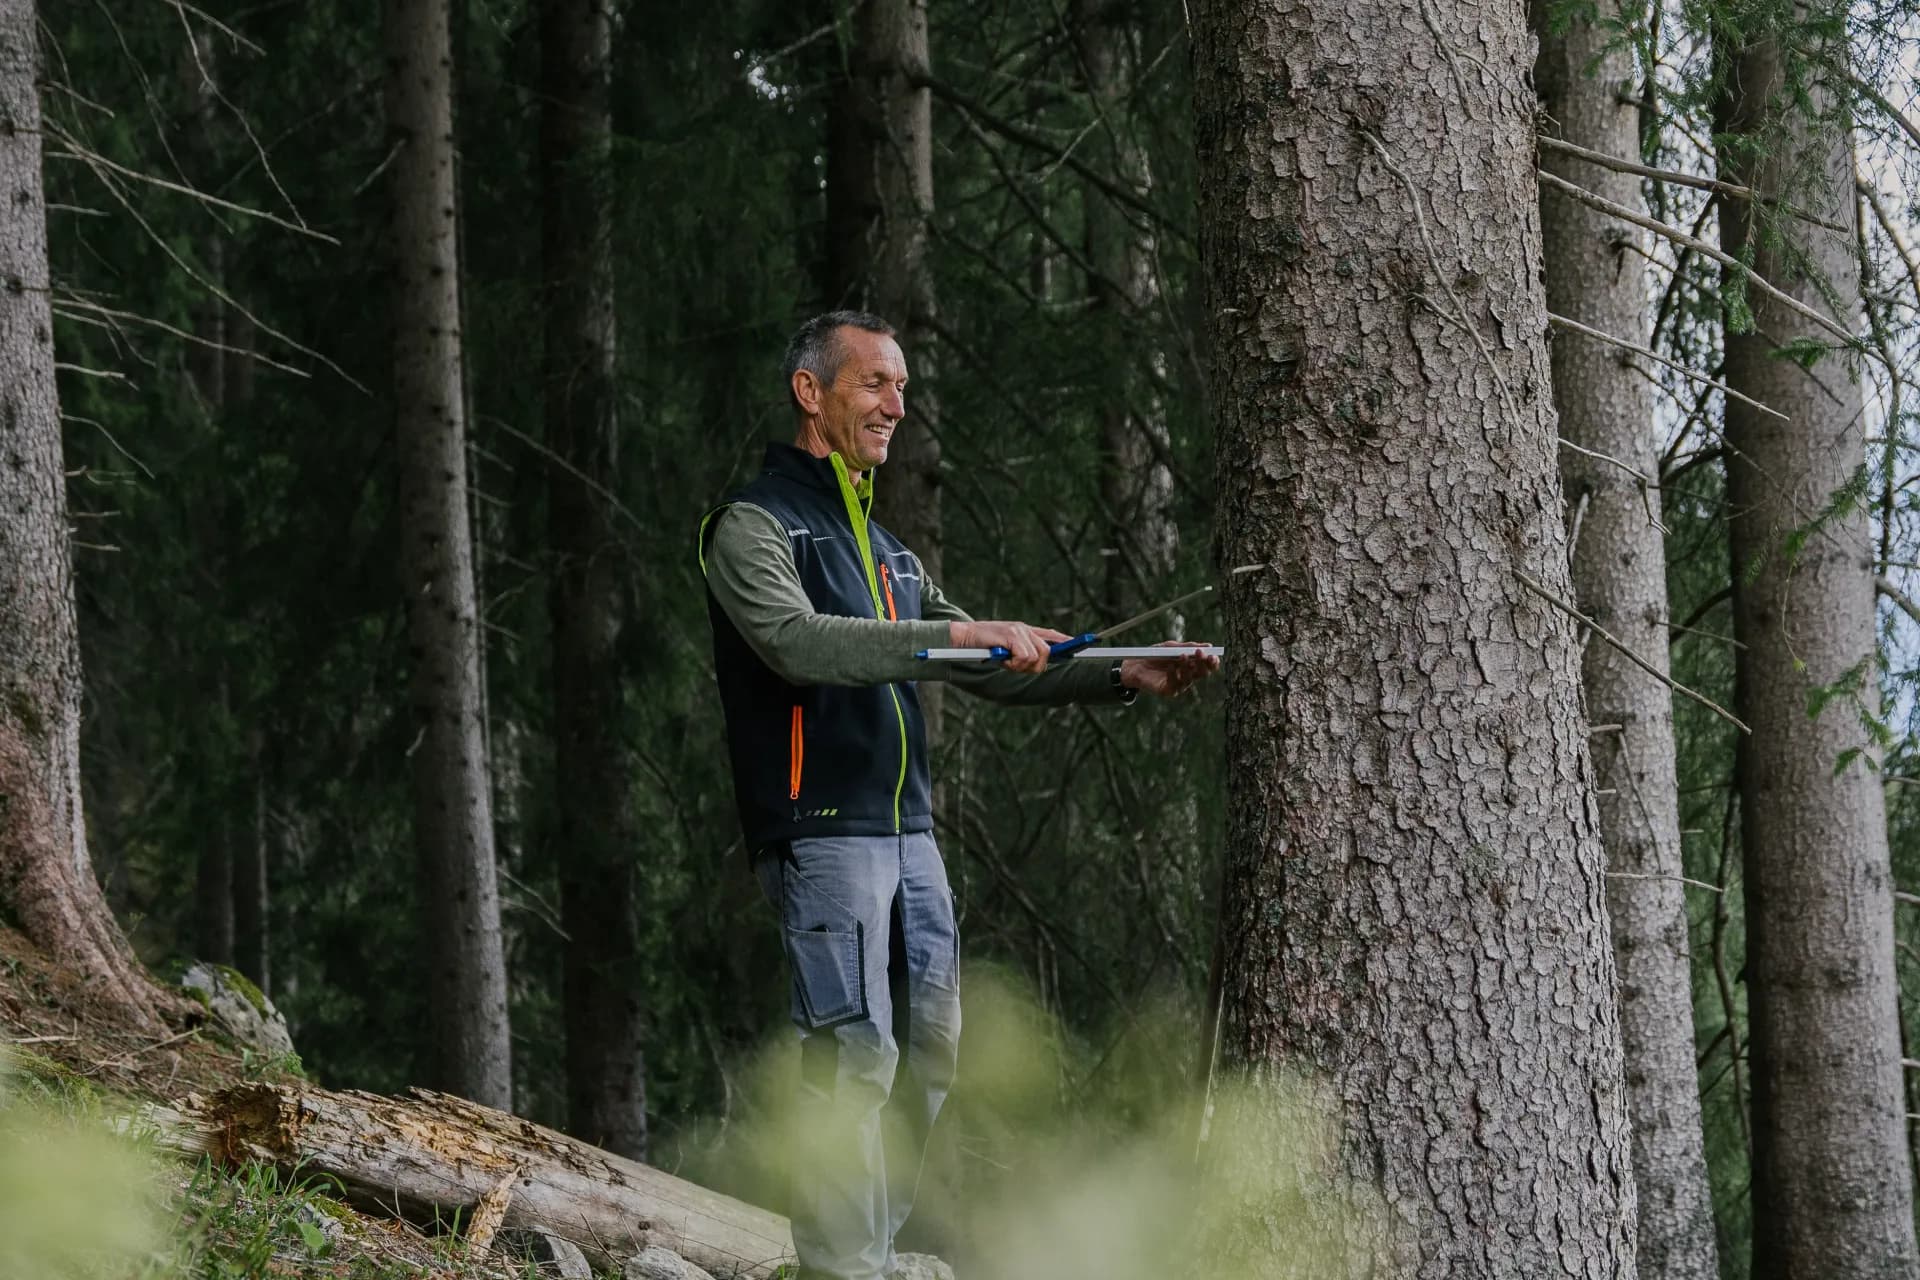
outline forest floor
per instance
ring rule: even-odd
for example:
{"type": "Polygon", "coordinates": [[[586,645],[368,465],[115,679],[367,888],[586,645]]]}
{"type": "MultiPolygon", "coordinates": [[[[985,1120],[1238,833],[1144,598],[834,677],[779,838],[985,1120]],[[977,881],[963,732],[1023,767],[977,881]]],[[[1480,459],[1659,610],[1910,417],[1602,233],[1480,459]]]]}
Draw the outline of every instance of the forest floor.
{"type": "Polygon", "coordinates": [[[131,1143],[110,1136],[149,1103],[169,1103],[251,1081],[292,1082],[302,1078],[297,1058],[263,1060],[226,1040],[210,1023],[161,1036],[135,1026],[74,981],[12,930],[0,925],[0,1271],[19,1280],[94,1277],[117,1280],[236,1280],[269,1277],[335,1277],[347,1280],[460,1277],[476,1280],[531,1280],[544,1274],[536,1264],[487,1252],[470,1254],[451,1230],[441,1235],[398,1220],[362,1215],[337,1198],[327,1180],[251,1165],[234,1168],[170,1155],[137,1133],[131,1143]]]}

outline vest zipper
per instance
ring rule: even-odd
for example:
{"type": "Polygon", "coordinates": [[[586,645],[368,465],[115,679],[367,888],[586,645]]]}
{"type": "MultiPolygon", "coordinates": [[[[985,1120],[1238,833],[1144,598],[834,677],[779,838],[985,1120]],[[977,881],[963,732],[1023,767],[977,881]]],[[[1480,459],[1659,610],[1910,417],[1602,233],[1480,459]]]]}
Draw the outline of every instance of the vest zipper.
{"type": "Polygon", "coordinates": [[[796,704],[792,709],[790,737],[790,799],[797,802],[800,792],[804,749],[802,707],[796,704]]]}
{"type": "MultiPolygon", "coordinates": [[[[888,620],[881,603],[880,578],[876,573],[867,527],[868,521],[841,456],[836,452],[829,454],[829,461],[835,472],[868,583],[877,619],[888,620]]],[[[901,830],[900,805],[907,773],[907,736],[903,711],[896,686],[890,683],[887,687],[894,706],[899,730],[900,762],[893,807],[896,835],[901,830]]],[[[886,568],[883,564],[880,574],[885,575],[886,568]]]]}
{"type": "Polygon", "coordinates": [[[883,563],[880,567],[880,575],[886,600],[888,619],[894,621],[898,620],[896,607],[891,589],[889,567],[883,563]]]}

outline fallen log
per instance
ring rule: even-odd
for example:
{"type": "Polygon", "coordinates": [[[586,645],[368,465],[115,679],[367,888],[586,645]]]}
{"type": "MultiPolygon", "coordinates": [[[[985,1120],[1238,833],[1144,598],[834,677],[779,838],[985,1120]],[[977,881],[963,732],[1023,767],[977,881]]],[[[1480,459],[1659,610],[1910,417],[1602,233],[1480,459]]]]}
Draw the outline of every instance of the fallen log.
{"type": "Polygon", "coordinates": [[[448,1095],[416,1089],[399,1098],[256,1082],[208,1096],[191,1095],[177,1108],[154,1107],[147,1112],[164,1146],[183,1153],[210,1156],[228,1165],[260,1162],[337,1181],[350,1204],[415,1221],[470,1221],[479,1209],[488,1236],[502,1228],[537,1228],[577,1244],[596,1265],[616,1267],[650,1245],[666,1247],[722,1280],[765,1280],[792,1256],[790,1230],[784,1218],[510,1115],[448,1095]]]}

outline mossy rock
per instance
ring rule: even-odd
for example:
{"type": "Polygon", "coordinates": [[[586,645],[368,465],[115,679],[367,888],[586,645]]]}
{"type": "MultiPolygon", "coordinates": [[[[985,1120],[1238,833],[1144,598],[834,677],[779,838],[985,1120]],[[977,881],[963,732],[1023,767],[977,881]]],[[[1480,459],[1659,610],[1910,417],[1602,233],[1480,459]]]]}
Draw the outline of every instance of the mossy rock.
{"type": "Polygon", "coordinates": [[[263,1018],[272,1016],[273,1012],[272,1007],[264,994],[255,983],[238,970],[224,965],[215,965],[214,967],[226,981],[229,986],[248,1001],[263,1018]]]}

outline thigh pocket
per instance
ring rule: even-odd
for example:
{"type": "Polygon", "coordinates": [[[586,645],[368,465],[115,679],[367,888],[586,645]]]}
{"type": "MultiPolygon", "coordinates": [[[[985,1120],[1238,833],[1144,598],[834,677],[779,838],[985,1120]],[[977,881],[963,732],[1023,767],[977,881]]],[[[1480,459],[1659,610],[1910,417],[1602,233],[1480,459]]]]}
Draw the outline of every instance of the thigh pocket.
{"type": "Polygon", "coordinates": [[[818,1029],[867,1017],[868,1010],[864,987],[863,932],[857,921],[850,933],[820,928],[805,930],[787,928],[786,935],[794,977],[808,1027],[818,1029]]]}

